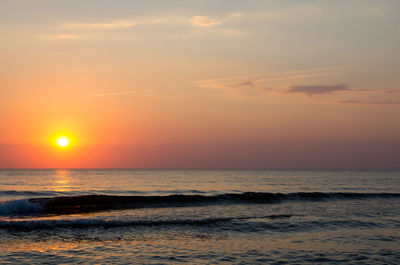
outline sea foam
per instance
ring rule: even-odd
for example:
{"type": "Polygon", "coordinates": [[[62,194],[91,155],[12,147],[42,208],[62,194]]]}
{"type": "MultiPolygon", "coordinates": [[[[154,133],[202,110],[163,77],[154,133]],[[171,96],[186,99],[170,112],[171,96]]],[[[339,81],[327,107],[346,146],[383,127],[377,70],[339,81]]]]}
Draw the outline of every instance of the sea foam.
{"type": "Polygon", "coordinates": [[[8,201],[0,203],[0,216],[19,215],[24,215],[38,213],[42,211],[42,207],[40,203],[36,202],[31,202],[27,199],[22,199],[18,200],[8,201]]]}

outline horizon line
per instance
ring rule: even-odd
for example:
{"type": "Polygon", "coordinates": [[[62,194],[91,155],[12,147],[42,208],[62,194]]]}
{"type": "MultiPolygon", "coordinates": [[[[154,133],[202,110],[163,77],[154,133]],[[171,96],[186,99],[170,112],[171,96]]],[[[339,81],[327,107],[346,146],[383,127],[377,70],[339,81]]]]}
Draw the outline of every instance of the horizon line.
{"type": "Polygon", "coordinates": [[[0,168],[0,170],[228,170],[246,170],[250,171],[252,170],[257,171],[262,170],[269,171],[267,170],[276,171],[400,171],[400,168],[171,168],[156,168],[158,167],[150,168],[56,168],[58,167],[50,168],[52,167],[46,168],[24,168],[0,168]]]}

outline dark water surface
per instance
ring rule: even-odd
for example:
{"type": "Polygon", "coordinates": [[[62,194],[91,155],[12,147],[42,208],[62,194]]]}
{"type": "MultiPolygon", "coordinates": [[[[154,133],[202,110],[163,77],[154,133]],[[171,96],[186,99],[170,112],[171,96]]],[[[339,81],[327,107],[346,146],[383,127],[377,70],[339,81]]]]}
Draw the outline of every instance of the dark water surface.
{"type": "Polygon", "coordinates": [[[400,172],[372,171],[333,171],[201,170],[0,170],[0,264],[155,264],[174,264],[181,263],[204,264],[338,264],[400,264],[400,172]]]}

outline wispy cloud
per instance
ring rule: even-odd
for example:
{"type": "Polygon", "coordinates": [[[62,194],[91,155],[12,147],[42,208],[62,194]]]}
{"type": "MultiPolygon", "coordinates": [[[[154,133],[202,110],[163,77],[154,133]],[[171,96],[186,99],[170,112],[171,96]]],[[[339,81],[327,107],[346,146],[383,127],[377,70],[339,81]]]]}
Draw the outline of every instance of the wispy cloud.
{"type": "Polygon", "coordinates": [[[192,24],[193,25],[199,27],[206,27],[208,28],[220,25],[221,23],[222,25],[222,21],[214,18],[210,18],[205,16],[194,16],[189,20],[192,24]]]}
{"type": "Polygon", "coordinates": [[[179,15],[175,15],[163,17],[142,17],[123,19],[108,21],[82,22],[66,22],[59,25],[59,28],[69,30],[75,29],[78,30],[85,30],[108,29],[115,29],[130,28],[135,26],[158,25],[168,24],[183,25],[209,28],[220,25],[241,17],[241,13],[225,13],[215,17],[211,17],[202,15],[186,16],[179,15]]]}
{"type": "Polygon", "coordinates": [[[92,37],[88,35],[76,34],[39,34],[35,36],[42,39],[53,40],[72,40],[87,39],[92,37]]]}
{"type": "Polygon", "coordinates": [[[387,16],[388,10],[387,8],[381,7],[374,7],[369,10],[371,15],[375,16],[373,17],[381,18],[385,18],[387,16]]]}
{"type": "Polygon", "coordinates": [[[89,98],[102,97],[112,96],[123,95],[137,93],[146,92],[150,92],[154,90],[148,89],[146,90],[135,90],[119,91],[106,93],[100,94],[96,94],[88,96],[89,98]]]}
{"type": "Polygon", "coordinates": [[[352,104],[369,105],[400,105],[400,101],[390,100],[375,101],[359,100],[353,100],[349,99],[351,100],[346,100],[336,101],[339,103],[348,104],[352,104]]]}
{"type": "Polygon", "coordinates": [[[136,23],[132,21],[124,20],[117,20],[119,21],[103,22],[93,22],[95,23],[80,22],[64,23],[60,25],[60,28],[65,29],[89,30],[94,29],[115,29],[130,28],[136,25],[136,23]]]}
{"type": "Polygon", "coordinates": [[[260,78],[254,76],[248,77],[247,75],[247,77],[225,78],[196,81],[195,84],[200,87],[205,87],[221,89],[237,90],[250,89],[255,89],[262,90],[266,91],[271,89],[259,82],[260,78]]]}
{"type": "Polygon", "coordinates": [[[311,96],[317,95],[330,94],[334,92],[343,91],[347,91],[351,89],[345,84],[337,84],[335,85],[297,85],[291,86],[291,88],[285,92],[290,93],[302,93],[311,96]]]}
{"type": "Polygon", "coordinates": [[[255,82],[250,79],[247,80],[239,83],[237,84],[240,86],[255,87],[256,87],[255,82]]]}
{"type": "Polygon", "coordinates": [[[327,75],[327,72],[332,70],[334,68],[330,68],[322,68],[306,69],[273,73],[267,75],[251,76],[244,76],[221,78],[209,79],[197,81],[196,80],[195,84],[200,87],[205,87],[227,89],[242,89],[251,88],[258,89],[266,91],[274,91],[278,93],[282,93],[286,91],[281,91],[284,87],[288,87],[284,83],[291,82],[296,82],[296,80],[301,80],[313,78],[327,75]],[[274,86],[274,90],[270,88],[274,86]]]}
{"type": "MultiPolygon", "coordinates": [[[[271,78],[249,77],[243,76],[245,77],[229,78],[225,78],[205,80],[196,82],[199,87],[205,87],[221,89],[233,91],[245,91],[256,90],[282,95],[288,95],[301,93],[312,97],[316,95],[328,95],[337,92],[346,92],[354,96],[354,93],[367,95],[371,93],[376,96],[381,96],[389,92],[384,90],[374,89],[351,89],[347,84],[325,85],[292,85],[289,90],[280,88],[267,86],[265,81],[280,79],[279,77],[271,78]]],[[[341,104],[375,105],[400,105],[400,100],[361,100],[348,98],[350,99],[337,100],[333,102],[341,104]]],[[[296,76],[297,71],[292,72],[286,72],[289,74],[294,74],[293,76],[296,76]]],[[[285,80],[290,79],[293,75],[289,75],[285,80]]],[[[399,91],[391,91],[388,93],[396,93],[399,91]]],[[[307,74],[303,75],[307,77],[307,74]]],[[[331,103],[332,101],[327,101],[331,103]]]]}
{"type": "Polygon", "coordinates": [[[109,39],[106,32],[112,32],[117,30],[128,29],[133,27],[142,28],[146,28],[146,30],[139,31],[134,35],[127,36],[125,32],[118,32],[112,36],[112,40],[125,40],[150,36],[154,36],[173,38],[188,38],[201,36],[206,33],[217,34],[221,36],[232,37],[242,36],[243,32],[233,27],[227,26],[231,21],[237,20],[242,17],[241,13],[231,13],[221,13],[214,16],[200,15],[174,14],[167,16],[155,16],[123,18],[105,21],[65,21],[57,25],[56,28],[59,32],[39,35],[44,39],[83,39],[86,33],[90,32],[90,36],[98,40],[109,39]],[[174,34],[160,34],[160,29],[164,29],[164,32],[170,32],[174,27],[174,34]],[[199,29],[209,29],[207,32],[199,29]],[[153,29],[158,32],[154,35],[153,29]],[[216,27],[224,24],[224,27],[216,27]]]}
{"type": "Polygon", "coordinates": [[[384,93],[391,94],[400,93],[400,90],[398,89],[388,89],[383,91],[386,92],[384,93]]]}

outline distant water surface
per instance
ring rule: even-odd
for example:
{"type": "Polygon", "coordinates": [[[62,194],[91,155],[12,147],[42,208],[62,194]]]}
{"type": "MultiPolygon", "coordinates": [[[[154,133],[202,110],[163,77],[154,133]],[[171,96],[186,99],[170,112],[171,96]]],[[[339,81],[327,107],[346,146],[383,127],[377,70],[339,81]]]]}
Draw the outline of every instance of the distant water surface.
{"type": "Polygon", "coordinates": [[[0,263],[30,264],[35,263],[74,263],[96,264],[103,263],[126,264],[173,264],[182,263],[205,264],[211,263],[224,264],[294,264],[338,264],[400,264],[400,171],[291,171],[269,170],[0,170],[0,263]]]}

